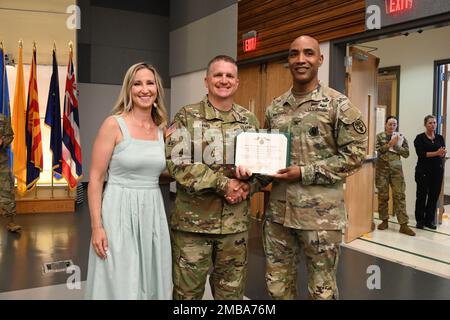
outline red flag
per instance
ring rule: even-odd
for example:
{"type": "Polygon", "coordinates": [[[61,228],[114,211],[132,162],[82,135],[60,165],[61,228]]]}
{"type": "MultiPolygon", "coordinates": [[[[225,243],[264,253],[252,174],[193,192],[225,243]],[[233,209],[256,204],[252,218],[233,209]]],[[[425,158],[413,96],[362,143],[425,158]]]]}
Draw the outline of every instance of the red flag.
{"type": "Polygon", "coordinates": [[[37,81],[36,66],[36,48],[33,46],[33,54],[30,75],[28,97],[27,102],[26,125],[27,162],[27,182],[26,180],[27,189],[30,190],[34,188],[40,176],[40,173],[43,169],[42,137],[41,133],[40,122],[37,81]]]}
{"type": "Polygon", "coordinates": [[[68,183],[70,189],[74,190],[82,176],[82,162],[80,138],[79,125],[79,120],[77,94],[77,88],[72,59],[72,50],[70,50],[69,61],[66,80],[64,106],[63,121],[63,133],[62,156],[62,174],[68,183]]]}

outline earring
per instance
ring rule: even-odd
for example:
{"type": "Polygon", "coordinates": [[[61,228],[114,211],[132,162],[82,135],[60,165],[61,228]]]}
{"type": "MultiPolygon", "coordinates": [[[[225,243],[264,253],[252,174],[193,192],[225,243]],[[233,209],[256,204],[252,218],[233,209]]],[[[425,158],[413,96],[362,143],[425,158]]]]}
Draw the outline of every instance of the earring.
{"type": "Polygon", "coordinates": [[[155,101],[153,104],[153,107],[157,108],[157,103],[155,101]]]}

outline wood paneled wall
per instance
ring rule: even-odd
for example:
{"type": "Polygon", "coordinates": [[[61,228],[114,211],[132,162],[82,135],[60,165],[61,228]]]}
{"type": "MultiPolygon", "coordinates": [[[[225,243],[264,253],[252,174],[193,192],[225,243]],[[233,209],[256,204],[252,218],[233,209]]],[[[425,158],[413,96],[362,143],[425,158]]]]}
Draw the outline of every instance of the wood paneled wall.
{"type": "Polygon", "coordinates": [[[239,61],[266,56],[288,50],[289,44],[297,37],[303,34],[311,35],[321,41],[336,39],[365,31],[365,0],[328,0],[324,1],[310,0],[241,0],[238,4],[238,52],[237,56],[239,61]],[[258,35],[257,50],[244,53],[242,47],[242,35],[252,30],[257,31],[258,35]]]}

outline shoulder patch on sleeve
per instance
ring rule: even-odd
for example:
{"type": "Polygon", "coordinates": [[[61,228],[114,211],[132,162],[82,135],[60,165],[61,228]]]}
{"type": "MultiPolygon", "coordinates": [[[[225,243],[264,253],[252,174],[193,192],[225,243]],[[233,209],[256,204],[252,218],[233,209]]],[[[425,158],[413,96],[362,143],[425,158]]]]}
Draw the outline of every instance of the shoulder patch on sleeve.
{"type": "Polygon", "coordinates": [[[367,128],[363,121],[361,119],[357,119],[357,120],[353,122],[353,126],[356,132],[360,134],[365,134],[367,132],[367,128]]]}

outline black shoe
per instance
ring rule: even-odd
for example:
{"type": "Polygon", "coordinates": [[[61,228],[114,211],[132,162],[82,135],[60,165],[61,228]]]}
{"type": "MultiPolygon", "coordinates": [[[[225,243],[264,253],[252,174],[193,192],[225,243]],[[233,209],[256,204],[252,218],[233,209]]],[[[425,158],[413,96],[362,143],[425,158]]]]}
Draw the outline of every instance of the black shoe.
{"type": "Polygon", "coordinates": [[[424,229],[424,225],[421,223],[417,223],[416,226],[417,229],[424,229]]]}
{"type": "Polygon", "coordinates": [[[435,230],[437,229],[437,226],[435,224],[431,223],[427,223],[426,222],[425,227],[430,229],[435,230]]]}

